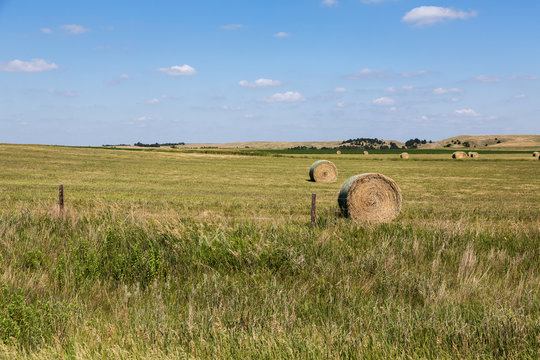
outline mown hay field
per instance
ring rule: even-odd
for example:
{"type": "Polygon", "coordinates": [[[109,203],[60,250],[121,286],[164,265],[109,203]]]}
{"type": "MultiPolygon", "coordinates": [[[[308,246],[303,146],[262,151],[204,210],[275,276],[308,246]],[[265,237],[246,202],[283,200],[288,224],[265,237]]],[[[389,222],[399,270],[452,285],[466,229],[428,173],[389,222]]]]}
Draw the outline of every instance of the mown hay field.
{"type": "Polygon", "coordinates": [[[320,155],[245,156],[236,154],[171,151],[136,151],[42,146],[0,145],[0,358],[334,358],[539,358],[540,340],[540,165],[529,153],[481,154],[479,159],[450,160],[450,154],[412,154],[408,161],[399,160],[399,154],[325,155],[339,170],[338,182],[328,184],[309,182],[309,167],[320,155]],[[403,194],[401,215],[386,225],[355,223],[338,216],[337,196],[344,181],[352,175],[377,171],[395,180],[403,194]],[[318,218],[315,229],[310,228],[311,193],[317,193],[318,218]],[[56,206],[59,183],[64,185],[65,209],[61,214],[56,206]]]}

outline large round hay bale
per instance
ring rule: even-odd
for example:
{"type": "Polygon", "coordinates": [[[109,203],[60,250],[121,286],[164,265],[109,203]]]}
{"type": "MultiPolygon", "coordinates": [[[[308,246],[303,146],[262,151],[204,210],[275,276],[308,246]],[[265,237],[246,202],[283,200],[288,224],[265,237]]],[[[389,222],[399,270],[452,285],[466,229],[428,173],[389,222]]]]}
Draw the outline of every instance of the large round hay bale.
{"type": "Polygon", "coordinates": [[[309,174],[311,181],[317,182],[328,183],[332,183],[336,181],[338,176],[338,171],[336,167],[332,162],[325,160],[316,161],[311,167],[309,174]]]}
{"type": "Polygon", "coordinates": [[[534,153],[533,151],[533,157],[539,157],[540,153],[540,152],[535,151],[534,153]]]}
{"type": "Polygon", "coordinates": [[[368,151],[364,151],[363,153],[364,155],[368,155],[369,154],[368,151]]]}
{"type": "Polygon", "coordinates": [[[350,178],[344,183],[339,194],[338,201],[342,214],[354,220],[382,222],[390,221],[398,215],[401,209],[402,197],[400,189],[393,179],[378,173],[364,173],[350,178]]]}
{"type": "Polygon", "coordinates": [[[467,158],[467,154],[465,152],[461,151],[457,151],[453,153],[452,156],[453,159],[460,159],[467,158]]]}
{"type": "Polygon", "coordinates": [[[400,154],[400,158],[403,159],[407,159],[409,158],[409,154],[406,152],[404,152],[400,154]]]}
{"type": "Polygon", "coordinates": [[[480,155],[476,152],[470,152],[468,153],[469,157],[474,158],[478,158],[479,156],[480,155]]]}
{"type": "Polygon", "coordinates": [[[341,155],[341,151],[339,149],[336,153],[337,155],[341,155]]]}

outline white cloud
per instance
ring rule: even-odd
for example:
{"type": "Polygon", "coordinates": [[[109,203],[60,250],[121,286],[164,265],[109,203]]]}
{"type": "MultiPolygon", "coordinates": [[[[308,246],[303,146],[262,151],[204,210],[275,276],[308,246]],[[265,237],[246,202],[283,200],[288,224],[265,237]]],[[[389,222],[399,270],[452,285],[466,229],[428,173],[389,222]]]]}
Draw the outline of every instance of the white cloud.
{"type": "Polygon", "coordinates": [[[391,93],[395,93],[397,92],[396,88],[392,87],[388,87],[383,91],[391,93]]]}
{"type": "Polygon", "coordinates": [[[345,106],[345,102],[338,102],[337,105],[338,108],[344,108],[345,106]]]}
{"type": "Polygon", "coordinates": [[[146,104],[155,105],[155,104],[159,104],[160,102],[160,100],[156,98],[152,98],[152,99],[145,101],[146,104]]]}
{"type": "Polygon", "coordinates": [[[41,28],[40,31],[41,33],[46,34],[52,34],[53,32],[53,30],[49,28],[41,28]]]}
{"type": "Polygon", "coordinates": [[[76,34],[81,34],[89,31],[90,30],[80,25],[74,24],[67,24],[69,25],[64,25],[60,27],[63,30],[71,34],[78,35],[76,34]]]}
{"type": "Polygon", "coordinates": [[[285,32],[279,32],[275,34],[274,33],[274,37],[281,38],[289,37],[290,35],[289,33],[285,32]]]}
{"type": "Polygon", "coordinates": [[[405,72],[399,75],[403,78],[410,78],[417,77],[425,75],[429,73],[427,70],[419,70],[417,71],[405,72]]]}
{"type": "Polygon", "coordinates": [[[487,83],[491,83],[500,82],[501,80],[501,78],[484,75],[480,75],[475,78],[476,81],[487,83]]]}
{"type": "Polygon", "coordinates": [[[350,74],[350,78],[360,78],[376,76],[377,77],[382,77],[386,71],[387,70],[380,69],[376,69],[364,68],[351,75],[350,74]]]}
{"type": "Polygon", "coordinates": [[[458,102],[461,100],[459,98],[455,97],[451,98],[451,101],[454,102],[458,102]]]}
{"type": "Polygon", "coordinates": [[[140,121],[139,122],[154,121],[154,118],[149,116],[145,116],[147,115],[143,116],[140,116],[134,120],[140,121]]]}
{"type": "Polygon", "coordinates": [[[135,119],[140,122],[152,121],[154,119],[151,117],[145,116],[141,116],[135,119]]]}
{"type": "Polygon", "coordinates": [[[281,82],[279,80],[275,80],[269,79],[261,78],[251,82],[251,83],[245,80],[241,81],[237,84],[243,87],[252,88],[258,88],[267,87],[280,86],[281,82]]]}
{"type": "Polygon", "coordinates": [[[403,85],[402,88],[403,90],[407,91],[411,91],[415,88],[413,86],[409,85],[403,85]]]}
{"type": "Polygon", "coordinates": [[[481,115],[474,110],[472,109],[462,109],[460,110],[455,110],[455,113],[462,116],[474,116],[476,117],[481,115]]]}
{"type": "Polygon", "coordinates": [[[55,63],[48,63],[43,59],[35,58],[29,61],[24,61],[16,59],[11,61],[7,63],[0,63],[0,71],[5,72],[40,72],[59,69],[55,63]]]}
{"type": "Polygon", "coordinates": [[[113,85],[117,85],[123,82],[130,80],[130,76],[127,74],[121,74],[117,76],[117,77],[107,81],[108,84],[113,85]]]}
{"type": "Polygon", "coordinates": [[[220,107],[221,110],[226,111],[236,111],[243,110],[239,107],[236,107],[225,105],[224,105],[220,107]]]}
{"type": "Polygon", "coordinates": [[[192,67],[186,64],[179,66],[178,65],[172,66],[168,68],[160,68],[156,69],[157,71],[162,72],[168,75],[169,76],[192,76],[198,73],[197,72],[193,67],[192,67]]]}
{"type": "Polygon", "coordinates": [[[336,88],[335,87],[334,92],[340,93],[342,93],[346,92],[346,88],[340,87],[336,88]]]}
{"type": "Polygon", "coordinates": [[[440,95],[454,93],[459,93],[463,90],[456,88],[448,88],[450,89],[442,88],[437,88],[433,90],[433,94],[440,95]]]}
{"type": "Polygon", "coordinates": [[[395,104],[395,100],[391,98],[385,97],[379,97],[381,98],[374,99],[372,102],[373,104],[383,106],[390,106],[395,104]]]}
{"type": "Polygon", "coordinates": [[[447,20],[460,19],[468,19],[477,15],[477,11],[468,11],[470,12],[448,8],[433,6],[421,6],[413,9],[403,16],[402,21],[407,22],[419,27],[429,25],[433,25],[439,22],[443,22],[447,20]]]}
{"type": "Polygon", "coordinates": [[[514,95],[513,98],[520,99],[526,98],[526,95],[524,94],[516,94],[518,95],[514,95]]]}
{"type": "Polygon", "coordinates": [[[253,114],[246,114],[242,116],[247,119],[251,119],[255,117],[253,114]]]}
{"type": "Polygon", "coordinates": [[[338,0],[324,0],[320,3],[323,5],[328,6],[334,6],[338,4],[338,0]]]}
{"type": "Polygon", "coordinates": [[[300,93],[299,92],[287,91],[289,92],[281,93],[276,93],[273,95],[262,100],[264,102],[270,103],[279,102],[295,102],[304,101],[306,100],[304,96],[300,93]]]}
{"type": "Polygon", "coordinates": [[[228,30],[237,30],[242,28],[245,26],[242,24],[227,24],[229,25],[224,25],[220,27],[221,29],[228,30]]]}

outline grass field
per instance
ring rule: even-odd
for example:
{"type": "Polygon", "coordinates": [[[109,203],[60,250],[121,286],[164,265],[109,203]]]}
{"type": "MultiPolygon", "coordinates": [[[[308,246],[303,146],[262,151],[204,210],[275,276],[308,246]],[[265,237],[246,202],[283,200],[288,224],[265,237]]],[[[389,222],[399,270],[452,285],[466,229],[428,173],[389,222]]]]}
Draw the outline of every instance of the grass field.
{"type": "Polygon", "coordinates": [[[320,154],[258,153],[242,154],[237,151],[188,152],[180,151],[141,151],[0,144],[0,358],[172,358],[538,358],[540,354],[540,163],[527,152],[481,153],[480,159],[450,160],[448,153],[412,153],[410,160],[400,160],[395,153],[324,155],[340,169],[338,183],[323,184],[308,182],[308,169],[320,154]],[[337,196],[342,183],[350,176],[365,172],[380,172],[396,180],[403,193],[403,211],[393,222],[382,225],[354,223],[337,215],[337,196]],[[311,193],[318,193],[318,217],[315,229],[309,227],[311,193]],[[64,185],[66,208],[61,214],[56,206],[59,183],[64,185]]]}

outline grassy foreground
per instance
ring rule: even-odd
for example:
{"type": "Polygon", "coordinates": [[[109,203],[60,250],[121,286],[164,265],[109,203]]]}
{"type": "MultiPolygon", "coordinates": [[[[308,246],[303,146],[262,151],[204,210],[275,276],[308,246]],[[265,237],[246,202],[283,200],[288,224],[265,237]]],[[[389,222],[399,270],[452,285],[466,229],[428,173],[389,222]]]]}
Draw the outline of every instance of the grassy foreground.
{"type": "Polygon", "coordinates": [[[394,155],[326,157],[339,167],[339,181],[331,185],[307,182],[309,168],[317,156],[244,156],[174,152],[152,152],[32,146],[0,145],[0,358],[384,358],[539,358],[540,351],[540,162],[522,154],[491,155],[477,160],[453,161],[446,155],[428,154],[401,161],[394,155]],[[390,224],[356,224],[337,216],[337,195],[341,185],[350,175],[376,171],[391,177],[402,187],[404,204],[401,215],[390,224]],[[312,230],[309,226],[311,192],[318,195],[318,226],[312,230]],[[66,210],[60,215],[56,205],[58,184],[65,186],[66,210]]]}

